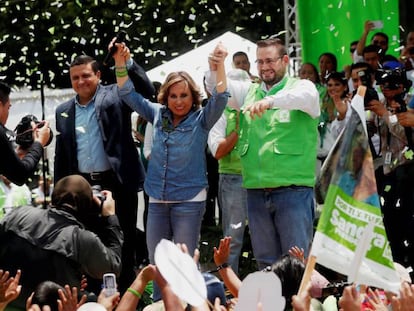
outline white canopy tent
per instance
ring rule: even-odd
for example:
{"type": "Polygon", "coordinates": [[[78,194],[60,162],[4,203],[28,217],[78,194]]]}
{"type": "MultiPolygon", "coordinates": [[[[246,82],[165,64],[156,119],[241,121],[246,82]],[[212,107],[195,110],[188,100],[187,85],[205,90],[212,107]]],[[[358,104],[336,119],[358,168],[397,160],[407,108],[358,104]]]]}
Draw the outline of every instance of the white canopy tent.
{"type": "MultiPolygon", "coordinates": [[[[251,73],[257,76],[257,71],[254,62],[256,58],[256,44],[232,32],[227,32],[212,40],[167,62],[152,69],[147,72],[148,77],[153,81],[158,81],[163,83],[167,75],[173,71],[187,71],[193,78],[199,86],[203,89],[203,78],[204,74],[208,69],[208,56],[214,49],[218,42],[222,42],[228,50],[228,56],[225,61],[227,73],[232,69],[232,55],[238,51],[242,51],[247,54],[251,63],[251,73]]],[[[12,105],[6,126],[13,130],[23,116],[29,114],[33,114],[40,120],[42,112],[40,90],[32,91],[28,89],[12,90],[11,97],[12,105]]],[[[75,95],[73,89],[51,89],[45,88],[44,92],[45,96],[45,119],[49,121],[54,129],[54,112],[57,105],[68,100],[75,95]]]]}
{"type": "MultiPolygon", "coordinates": [[[[227,72],[232,69],[232,55],[238,51],[242,51],[247,54],[251,63],[251,73],[256,75],[257,71],[254,62],[256,58],[256,44],[238,35],[231,32],[227,32],[212,40],[163,64],[152,69],[147,72],[149,78],[153,81],[163,82],[168,74],[173,71],[187,71],[200,87],[203,92],[203,78],[204,74],[208,69],[208,56],[214,49],[218,42],[222,42],[228,49],[228,56],[225,63],[227,72]]],[[[33,114],[40,120],[42,116],[41,94],[39,90],[35,91],[27,89],[22,89],[18,90],[13,90],[10,97],[12,105],[6,127],[13,130],[24,115],[33,114]]],[[[58,105],[68,100],[75,95],[73,89],[51,89],[45,88],[44,92],[45,98],[45,119],[48,120],[53,131],[56,135],[55,122],[55,110],[58,105]]],[[[53,161],[55,138],[47,149],[47,155],[49,159],[53,161]]]]}
{"type": "Polygon", "coordinates": [[[242,51],[247,54],[251,63],[251,73],[257,76],[257,71],[254,62],[256,58],[256,44],[234,33],[229,31],[202,45],[171,60],[148,71],[147,74],[152,81],[164,82],[167,75],[174,71],[184,71],[188,72],[203,91],[203,78],[204,74],[208,69],[208,55],[213,51],[215,47],[220,41],[225,45],[228,50],[228,55],[225,62],[227,72],[232,69],[232,55],[238,51],[242,51]]]}

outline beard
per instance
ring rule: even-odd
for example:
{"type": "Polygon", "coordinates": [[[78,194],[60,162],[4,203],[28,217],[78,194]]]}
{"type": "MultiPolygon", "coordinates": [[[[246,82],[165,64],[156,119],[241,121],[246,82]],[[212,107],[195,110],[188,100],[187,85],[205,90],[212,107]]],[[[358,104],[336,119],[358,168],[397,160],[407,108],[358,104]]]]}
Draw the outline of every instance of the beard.
{"type": "Polygon", "coordinates": [[[284,70],[277,71],[271,70],[267,70],[265,71],[261,71],[259,74],[261,79],[266,85],[269,88],[278,83],[282,80],[285,75],[286,71],[284,70]]]}

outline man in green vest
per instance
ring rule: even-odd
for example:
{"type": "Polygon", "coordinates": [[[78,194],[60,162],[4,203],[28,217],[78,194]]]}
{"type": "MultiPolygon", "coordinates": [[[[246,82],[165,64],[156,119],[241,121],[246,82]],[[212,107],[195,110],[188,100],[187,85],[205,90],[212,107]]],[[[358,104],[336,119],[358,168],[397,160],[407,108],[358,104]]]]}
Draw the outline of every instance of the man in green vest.
{"type": "MultiPolygon", "coordinates": [[[[237,96],[243,97],[244,104],[240,118],[240,135],[237,149],[240,153],[242,168],[243,187],[247,189],[248,218],[254,255],[260,269],[272,264],[292,247],[297,246],[304,249],[307,255],[313,235],[315,170],[317,146],[317,125],[320,112],[318,91],[312,82],[289,77],[287,73],[289,62],[286,48],[280,39],[265,39],[257,42],[256,63],[261,83],[242,84],[236,81],[239,87],[234,87],[231,79],[228,85],[238,90],[237,96]]],[[[207,87],[215,80],[215,73],[209,70],[206,74],[207,87]]]]}

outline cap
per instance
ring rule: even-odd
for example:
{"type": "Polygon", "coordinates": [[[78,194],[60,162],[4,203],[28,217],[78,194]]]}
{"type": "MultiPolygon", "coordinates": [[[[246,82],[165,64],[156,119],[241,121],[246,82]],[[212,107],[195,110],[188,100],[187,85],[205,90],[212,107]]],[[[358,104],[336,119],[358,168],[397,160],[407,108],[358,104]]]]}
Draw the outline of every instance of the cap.
{"type": "Polygon", "coordinates": [[[383,69],[392,69],[390,70],[399,69],[403,69],[404,67],[405,66],[401,63],[397,61],[387,61],[383,63],[383,69]]]}
{"type": "Polygon", "coordinates": [[[226,299],[224,287],[222,282],[214,275],[210,273],[202,273],[207,289],[207,297],[210,302],[214,305],[216,297],[219,297],[221,305],[226,305],[226,299]]]}

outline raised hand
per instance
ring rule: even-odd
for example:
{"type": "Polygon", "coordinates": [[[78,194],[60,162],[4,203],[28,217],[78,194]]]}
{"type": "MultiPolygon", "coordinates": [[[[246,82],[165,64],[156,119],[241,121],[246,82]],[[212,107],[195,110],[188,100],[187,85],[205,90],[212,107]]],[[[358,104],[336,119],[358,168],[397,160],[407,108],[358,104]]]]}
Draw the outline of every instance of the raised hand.
{"type": "Polygon", "coordinates": [[[0,270],[0,310],[2,310],[6,307],[8,303],[16,299],[20,295],[21,289],[21,285],[19,285],[20,278],[21,274],[21,270],[17,270],[15,277],[10,277],[9,271],[0,270]]]}
{"type": "Polygon", "coordinates": [[[217,266],[219,266],[223,264],[228,262],[228,260],[230,253],[230,247],[231,237],[227,236],[220,240],[218,250],[215,246],[214,249],[214,261],[217,266]]]}

